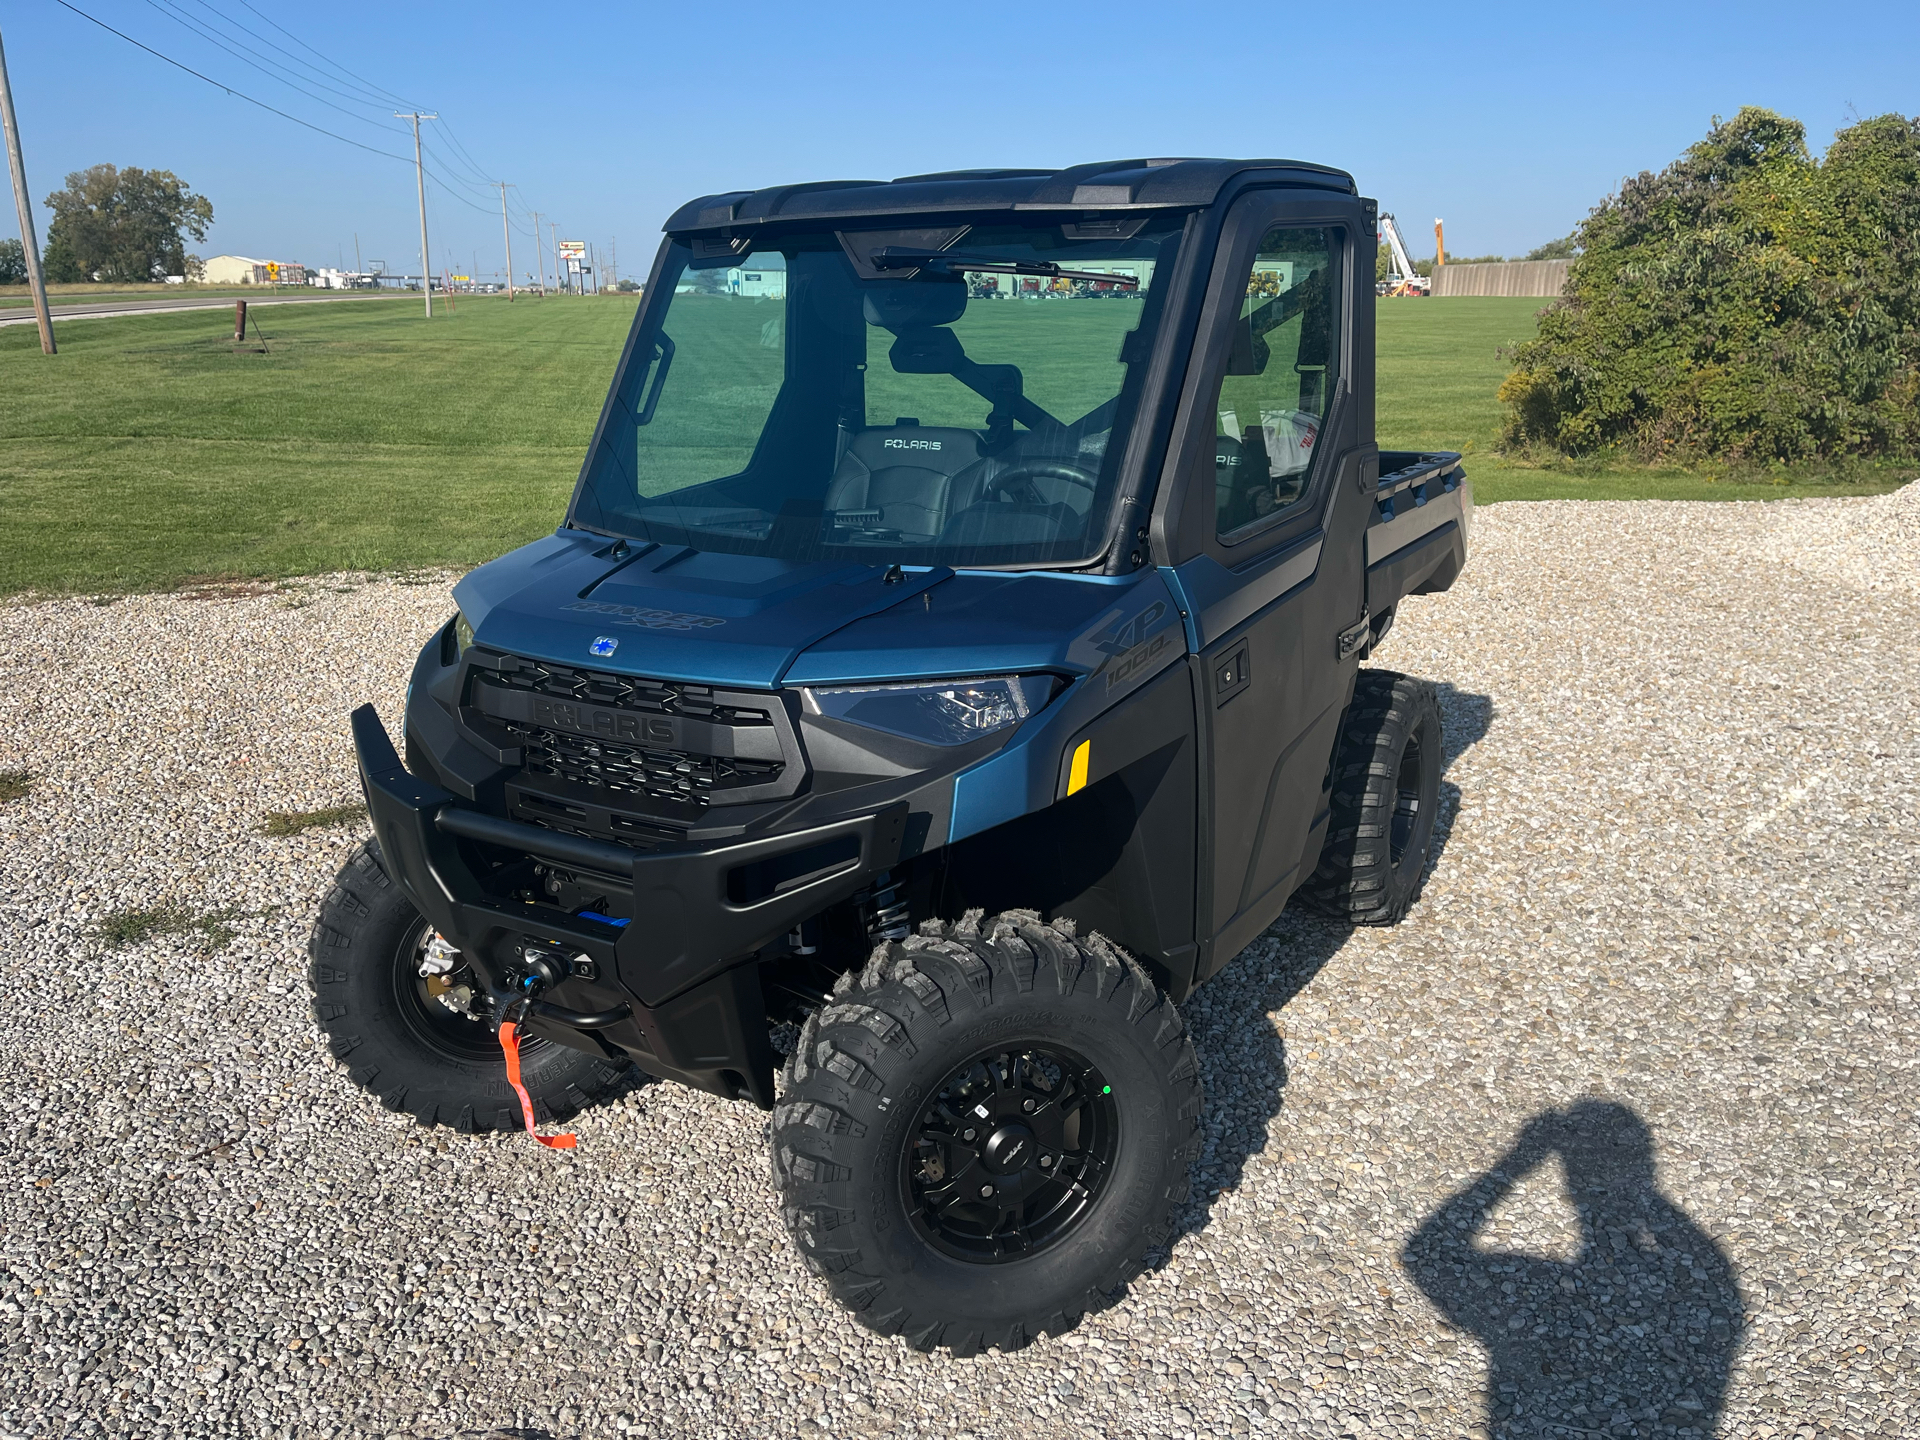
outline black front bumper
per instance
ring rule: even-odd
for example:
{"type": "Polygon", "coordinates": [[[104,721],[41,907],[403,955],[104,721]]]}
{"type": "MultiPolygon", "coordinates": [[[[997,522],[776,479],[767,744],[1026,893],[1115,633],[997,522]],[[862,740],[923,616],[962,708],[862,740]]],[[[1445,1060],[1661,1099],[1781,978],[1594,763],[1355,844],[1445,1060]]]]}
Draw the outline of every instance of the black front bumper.
{"type": "Polygon", "coordinates": [[[580,960],[528,1022],[533,1032],[585,1050],[629,1055],[651,1073],[771,1108],[773,1060],[755,953],[827,907],[853,895],[898,860],[909,807],[904,802],[811,828],[707,848],[673,847],[646,853],[491,815],[408,773],[371,704],[351,716],[365,795],[386,869],[445,938],[458,947],[499,1000],[513,992],[522,950],[529,945],[557,950],[580,960]],[[483,878],[498,860],[531,857],[631,883],[632,920],[619,926],[489,892],[483,878]],[[565,1023],[567,1011],[592,1025],[565,1023]]]}

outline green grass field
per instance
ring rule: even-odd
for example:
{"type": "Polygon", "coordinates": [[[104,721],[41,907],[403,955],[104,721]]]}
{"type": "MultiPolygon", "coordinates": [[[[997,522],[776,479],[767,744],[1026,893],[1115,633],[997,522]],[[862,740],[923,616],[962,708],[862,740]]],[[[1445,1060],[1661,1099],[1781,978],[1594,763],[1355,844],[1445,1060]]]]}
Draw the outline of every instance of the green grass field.
{"type": "MultiPolygon", "coordinates": [[[[0,594],[30,590],[95,592],[175,586],[200,577],[279,577],[344,569],[386,570],[475,564],[549,530],[560,518],[636,303],[631,298],[461,299],[428,322],[414,305],[289,306],[260,310],[269,352],[232,345],[229,318],[217,310],[74,322],[59,328],[60,355],[41,357],[32,325],[0,328],[0,594]]],[[[1382,445],[1466,450],[1480,502],[1567,495],[1603,498],[1742,498],[1785,494],[1856,493],[1890,486],[1732,486],[1697,475],[1622,470],[1575,474],[1521,469],[1488,455],[1498,420],[1499,349],[1530,334],[1535,300],[1382,301],[1379,318],[1379,428],[1382,445]]]]}
{"type": "MultiPolygon", "coordinates": [[[[76,283],[48,285],[49,305],[57,316],[61,306],[97,304],[118,301],[194,298],[240,298],[348,294],[364,294],[368,292],[340,292],[322,291],[303,286],[248,286],[137,284],[121,285],[76,283]]],[[[30,288],[26,284],[0,285],[0,312],[30,306],[32,302],[30,288]]]]}

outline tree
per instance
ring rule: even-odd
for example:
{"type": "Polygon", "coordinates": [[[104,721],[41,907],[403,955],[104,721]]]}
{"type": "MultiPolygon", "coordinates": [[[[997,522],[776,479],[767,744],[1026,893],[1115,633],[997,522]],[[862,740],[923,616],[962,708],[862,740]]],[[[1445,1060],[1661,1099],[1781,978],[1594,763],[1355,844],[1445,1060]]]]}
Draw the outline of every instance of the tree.
{"type": "Polygon", "coordinates": [[[1528,252],[1522,259],[1530,261],[1569,259],[1575,255],[1577,244],[1577,234],[1571,234],[1556,240],[1550,241],[1528,252]]]}
{"type": "Polygon", "coordinates": [[[27,277],[24,248],[22,242],[16,239],[0,239],[0,285],[14,285],[26,283],[27,277]]]}
{"type": "Polygon", "coordinates": [[[68,282],[96,279],[119,282],[156,280],[186,271],[185,235],[203,241],[214,217],[210,201],[191,192],[173,172],[101,165],[67,175],[65,188],[47,197],[45,203],[54,215],[48,234],[46,269],[49,280],[68,282]]]}
{"type": "Polygon", "coordinates": [[[1775,461],[1920,454],[1920,200],[1920,120],[1880,115],[1838,132],[1823,161],[1811,158],[1799,122],[1751,106],[1721,123],[1663,172],[1630,178],[1580,225],[1565,295],[1542,314],[1538,336],[1515,350],[1515,366],[1502,387],[1504,441],[1576,454],[1611,448],[1659,457],[1775,461]]]}

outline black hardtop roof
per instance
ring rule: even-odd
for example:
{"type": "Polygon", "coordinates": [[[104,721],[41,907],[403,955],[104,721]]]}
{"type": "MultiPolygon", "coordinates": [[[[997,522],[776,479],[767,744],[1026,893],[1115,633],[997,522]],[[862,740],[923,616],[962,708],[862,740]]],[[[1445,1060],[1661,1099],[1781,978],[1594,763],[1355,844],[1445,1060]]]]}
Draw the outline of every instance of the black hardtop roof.
{"type": "Polygon", "coordinates": [[[662,228],[670,233],[734,230],[774,221],[848,219],[995,210],[1108,211],[1192,207],[1210,204],[1234,176],[1260,170],[1263,181],[1357,194],[1352,177],[1344,171],[1294,160],[1170,158],[1105,161],[1059,169],[971,169],[900,177],[890,181],[838,180],[720,193],[695,199],[675,211],[662,228]]]}

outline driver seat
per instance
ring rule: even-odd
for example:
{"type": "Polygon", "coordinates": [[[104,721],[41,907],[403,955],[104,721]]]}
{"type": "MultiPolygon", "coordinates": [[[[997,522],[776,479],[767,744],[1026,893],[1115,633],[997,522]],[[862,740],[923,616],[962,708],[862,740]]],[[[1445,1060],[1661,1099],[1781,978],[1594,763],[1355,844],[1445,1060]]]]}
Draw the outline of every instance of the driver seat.
{"type": "Polygon", "coordinates": [[[876,527],[931,539],[942,532],[952,510],[954,476],[979,462],[980,435],[972,430],[946,427],[888,426],[865,429],[852,439],[828,486],[824,503],[829,512],[871,510],[881,512],[876,527]]]}

